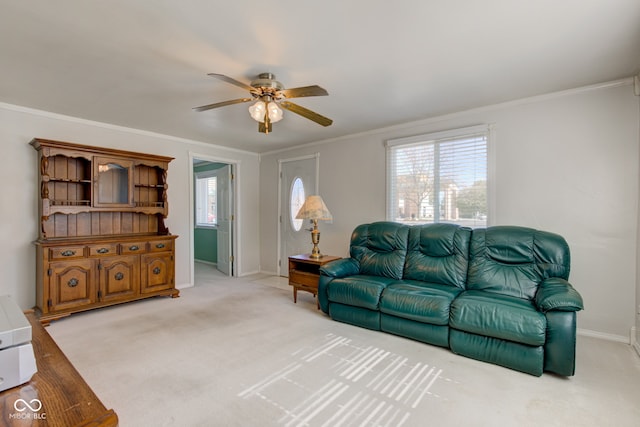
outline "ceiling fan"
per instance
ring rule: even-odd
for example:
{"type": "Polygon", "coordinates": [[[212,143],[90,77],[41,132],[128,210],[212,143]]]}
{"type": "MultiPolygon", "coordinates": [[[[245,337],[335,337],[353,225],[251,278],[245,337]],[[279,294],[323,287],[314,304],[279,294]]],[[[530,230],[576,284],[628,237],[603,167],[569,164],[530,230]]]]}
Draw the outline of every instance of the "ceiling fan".
{"type": "Polygon", "coordinates": [[[329,93],[321,87],[316,85],[287,89],[279,81],[275,80],[275,75],[271,73],[261,73],[249,85],[222,74],[210,73],[208,75],[219,79],[249,91],[251,97],[242,98],[195,107],[194,109],[199,112],[225,106],[253,101],[258,101],[248,108],[252,118],[259,122],[258,131],[267,134],[272,131],[272,124],[280,121],[283,117],[283,112],[280,107],[295,113],[326,127],[332,124],[332,120],[306,108],[291,102],[287,99],[314,96],[325,96],[329,93]]]}

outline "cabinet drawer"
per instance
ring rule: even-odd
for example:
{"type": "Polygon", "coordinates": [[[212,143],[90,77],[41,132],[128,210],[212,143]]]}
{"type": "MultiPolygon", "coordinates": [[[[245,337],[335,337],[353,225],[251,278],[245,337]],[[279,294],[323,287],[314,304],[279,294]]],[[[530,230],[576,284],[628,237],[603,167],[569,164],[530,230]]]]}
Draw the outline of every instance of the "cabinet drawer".
{"type": "Polygon", "coordinates": [[[162,252],[171,251],[173,248],[173,241],[171,240],[159,240],[157,241],[150,241],[149,244],[149,252],[162,252]]]}
{"type": "Polygon", "coordinates": [[[100,244],[92,245],[88,246],[89,256],[93,257],[102,256],[110,256],[118,254],[118,244],[104,243],[100,244]]]}
{"type": "Polygon", "coordinates": [[[70,246],[66,247],[49,248],[49,260],[62,260],[69,259],[84,258],[84,246],[70,246]]]}
{"type": "Polygon", "coordinates": [[[318,287],[319,275],[307,272],[295,270],[291,270],[289,273],[289,282],[294,283],[301,285],[313,287],[318,287]]]}
{"type": "Polygon", "coordinates": [[[132,242],[124,243],[120,244],[121,254],[129,254],[146,253],[147,243],[143,241],[144,242],[132,242]]]}

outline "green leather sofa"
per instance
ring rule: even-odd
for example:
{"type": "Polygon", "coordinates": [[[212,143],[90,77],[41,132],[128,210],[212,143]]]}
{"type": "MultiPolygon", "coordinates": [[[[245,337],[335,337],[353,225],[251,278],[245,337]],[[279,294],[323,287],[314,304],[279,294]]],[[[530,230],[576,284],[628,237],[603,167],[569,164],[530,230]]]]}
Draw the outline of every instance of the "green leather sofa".
{"type": "Polygon", "coordinates": [[[377,222],[358,226],[351,236],[350,257],[326,264],[320,270],[318,299],[321,309],[333,319],[371,329],[383,331],[451,349],[455,353],[538,376],[547,370],[567,377],[575,374],[576,312],[583,309],[582,297],[569,283],[570,253],[566,241],[559,235],[524,227],[498,226],[481,229],[472,229],[452,224],[433,224],[409,226],[391,222],[377,222]]]}

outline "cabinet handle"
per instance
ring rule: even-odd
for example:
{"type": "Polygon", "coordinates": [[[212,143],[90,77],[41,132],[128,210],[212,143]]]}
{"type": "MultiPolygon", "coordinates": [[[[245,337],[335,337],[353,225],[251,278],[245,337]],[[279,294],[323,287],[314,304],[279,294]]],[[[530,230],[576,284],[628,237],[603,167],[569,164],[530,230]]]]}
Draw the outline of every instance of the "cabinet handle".
{"type": "Polygon", "coordinates": [[[119,272],[114,275],[116,276],[114,276],[117,281],[118,279],[118,281],[123,279],[124,278],[124,274],[120,272],[119,272]]]}
{"type": "Polygon", "coordinates": [[[152,270],[153,274],[157,274],[156,275],[160,274],[161,270],[159,267],[157,267],[152,270]]]}
{"type": "Polygon", "coordinates": [[[160,249],[165,247],[165,244],[163,243],[158,243],[157,245],[156,243],[156,248],[159,248],[160,249]]]}
{"type": "Polygon", "coordinates": [[[134,246],[130,246],[129,249],[129,250],[134,251],[140,250],[138,249],[140,248],[136,245],[132,245],[134,246]]]}
{"type": "Polygon", "coordinates": [[[71,250],[66,250],[62,252],[61,251],[61,255],[66,257],[75,255],[76,253],[75,251],[71,250]]]}
{"type": "Polygon", "coordinates": [[[73,278],[68,281],[68,286],[74,288],[72,287],[76,287],[79,283],[79,281],[77,279],[73,278]]]}
{"type": "Polygon", "coordinates": [[[101,254],[105,254],[109,252],[109,249],[105,248],[101,248],[97,250],[97,253],[101,254]]]}

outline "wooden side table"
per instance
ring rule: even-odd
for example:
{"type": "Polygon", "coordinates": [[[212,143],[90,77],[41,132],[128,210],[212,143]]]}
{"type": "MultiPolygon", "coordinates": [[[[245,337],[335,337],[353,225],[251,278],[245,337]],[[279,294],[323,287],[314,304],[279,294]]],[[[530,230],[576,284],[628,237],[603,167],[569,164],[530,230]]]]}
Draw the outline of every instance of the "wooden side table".
{"type": "MultiPolygon", "coordinates": [[[[341,259],[341,257],[324,255],[319,259],[311,258],[308,253],[303,255],[295,255],[289,257],[289,283],[293,288],[294,303],[297,303],[297,294],[298,290],[309,292],[313,294],[317,299],[319,276],[319,270],[321,266],[335,260],[341,259]]],[[[319,309],[319,301],[317,301],[317,306],[319,309]]]]}

